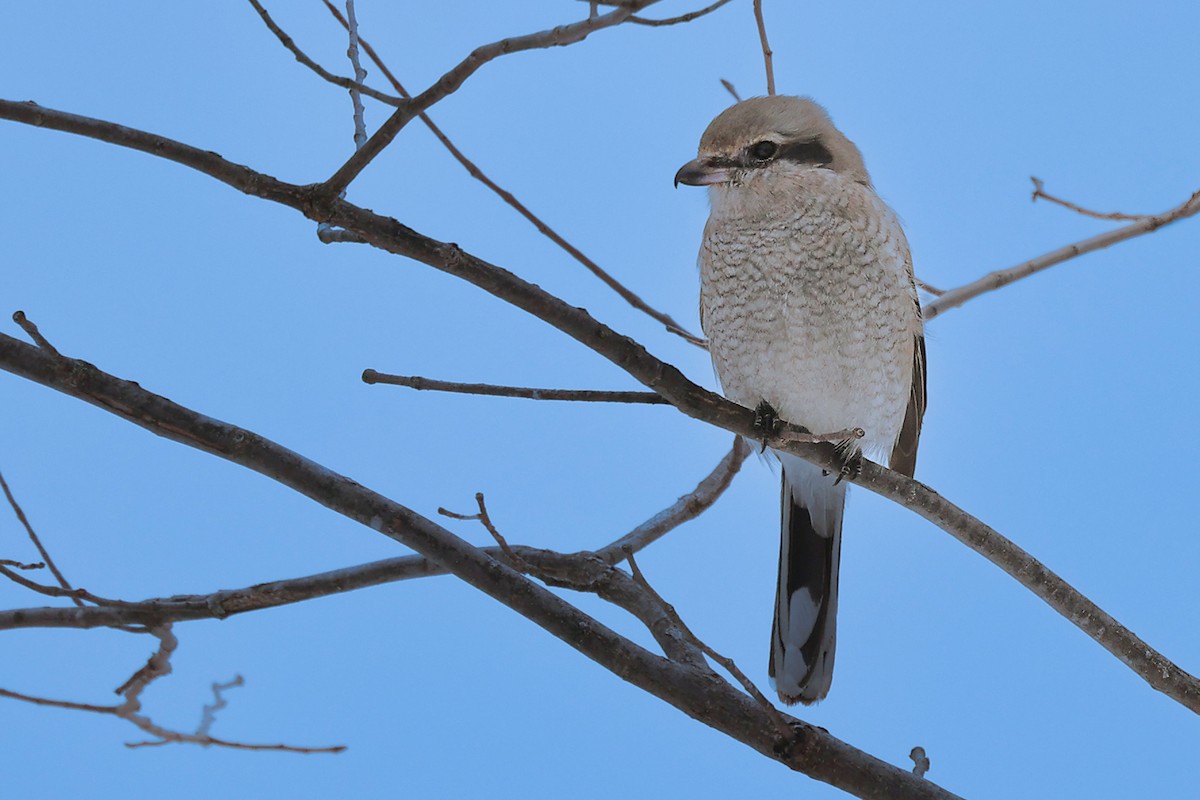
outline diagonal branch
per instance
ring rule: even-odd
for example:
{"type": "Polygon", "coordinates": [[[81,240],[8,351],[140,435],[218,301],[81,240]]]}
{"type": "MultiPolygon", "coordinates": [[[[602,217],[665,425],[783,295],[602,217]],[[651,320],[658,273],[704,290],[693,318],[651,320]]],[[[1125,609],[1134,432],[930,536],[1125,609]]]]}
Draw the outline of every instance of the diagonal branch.
{"type": "Polygon", "coordinates": [[[597,402],[645,404],[667,404],[666,400],[654,392],[635,391],[569,390],[495,385],[489,384],[450,382],[416,376],[406,376],[381,373],[371,369],[363,371],[362,379],[364,383],[396,385],[414,389],[492,396],[498,396],[539,400],[597,402]]]}
{"type": "MultiPolygon", "coordinates": [[[[27,535],[41,556],[46,566],[50,571],[63,591],[71,596],[74,603],[78,606],[82,606],[83,602],[74,595],[74,589],[55,563],[49,552],[32,526],[23,510],[17,501],[1,472],[0,474],[0,486],[11,508],[26,531],[27,535]]],[[[53,355],[58,355],[56,350],[53,355]]],[[[15,578],[10,574],[9,578],[15,578]]]]}
{"type": "Polygon", "coordinates": [[[992,272],[973,282],[944,292],[924,306],[923,312],[926,320],[931,320],[947,310],[957,307],[982,294],[999,289],[1013,282],[1074,258],[1156,230],[1170,224],[1195,215],[1200,211],[1200,190],[1181,204],[1163,213],[1144,217],[1135,222],[1066,246],[1012,267],[992,272]]]}
{"type": "MultiPolygon", "coordinates": [[[[393,220],[339,199],[313,204],[310,188],[291,185],[225,160],[215,154],[137,130],[23,103],[0,100],[0,116],[81,134],[152,153],[193,167],[250,194],[291,206],[312,217],[353,231],[377,248],[414,259],[462,279],[543,320],[608,359],[689,416],[748,438],[759,439],[752,412],[691,382],[678,369],[652,356],[638,343],[595,320],[584,310],[570,305],[508,271],[469,254],[456,245],[433,240],[393,220]]],[[[466,544],[455,538],[453,546],[441,537],[449,532],[372,493],[372,503],[363,503],[338,477],[283,449],[265,462],[240,460],[244,449],[260,446],[262,440],[236,438],[235,430],[208,420],[199,427],[217,440],[198,435],[192,413],[135,386],[107,376],[85,362],[56,358],[0,333],[0,367],[78,397],[165,436],[242,463],[313,497],[310,470],[325,473],[327,481],[318,483],[363,514],[368,508],[379,514],[376,525],[391,521],[385,531],[441,564],[454,553],[455,574],[546,627],[594,658],[591,651],[569,638],[579,632],[563,620],[560,607],[542,606],[524,591],[521,575],[491,569],[497,562],[474,550],[469,558],[456,549],[466,544]],[[304,480],[290,483],[295,469],[304,480]]],[[[919,482],[866,461],[859,476],[849,479],[927,518],[992,561],[1103,646],[1152,686],[1200,714],[1200,682],[1158,653],[1046,567],[998,533],[919,482]]],[[[831,446],[772,439],[767,444],[835,472],[843,465],[831,446]]],[[[1179,208],[1195,214],[1200,195],[1179,208]]],[[[589,634],[582,638],[590,646],[605,647],[589,634]]],[[[369,525],[375,518],[347,514],[369,525]]],[[[634,661],[616,673],[625,678],[634,661]]],[[[633,681],[658,695],[658,688],[633,681]]]]}
{"type": "Polygon", "coordinates": [[[363,169],[386,147],[412,118],[459,89],[472,74],[487,62],[504,55],[528,50],[570,45],[583,40],[593,32],[622,23],[632,14],[652,4],[658,0],[632,0],[609,13],[537,33],[509,38],[479,47],[422,93],[403,105],[327,180],[321,185],[320,194],[328,198],[335,197],[345,190],[363,169]]]}

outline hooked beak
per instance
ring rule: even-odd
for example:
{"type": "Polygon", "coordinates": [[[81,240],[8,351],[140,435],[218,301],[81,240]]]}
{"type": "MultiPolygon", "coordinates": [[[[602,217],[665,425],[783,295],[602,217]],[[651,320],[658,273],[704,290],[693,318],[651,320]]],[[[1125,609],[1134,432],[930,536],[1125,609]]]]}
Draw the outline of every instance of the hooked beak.
{"type": "Polygon", "coordinates": [[[729,180],[730,172],[728,168],[714,163],[715,159],[706,159],[698,158],[689,162],[679,169],[674,178],[674,184],[676,189],[680,183],[692,186],[706,186],[725,182],[729,180]]]}

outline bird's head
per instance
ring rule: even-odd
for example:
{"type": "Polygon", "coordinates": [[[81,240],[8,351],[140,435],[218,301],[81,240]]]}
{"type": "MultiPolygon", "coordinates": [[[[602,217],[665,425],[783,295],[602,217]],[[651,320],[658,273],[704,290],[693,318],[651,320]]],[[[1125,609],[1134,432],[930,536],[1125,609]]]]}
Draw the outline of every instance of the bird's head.
{"type": "Polygon", "coordinates": [[[684,165],[675,175],[675,185],[709,186],[718,190],[728,188],[782,188],[792,182],[785,179],[815,170],[827,170],[868,186],[869,180],[859,149],[834,126],[826,111],[811,99],[789,96],[752,97],[725,110],[710,123],[701,138],[698,157],[684,165]]]}

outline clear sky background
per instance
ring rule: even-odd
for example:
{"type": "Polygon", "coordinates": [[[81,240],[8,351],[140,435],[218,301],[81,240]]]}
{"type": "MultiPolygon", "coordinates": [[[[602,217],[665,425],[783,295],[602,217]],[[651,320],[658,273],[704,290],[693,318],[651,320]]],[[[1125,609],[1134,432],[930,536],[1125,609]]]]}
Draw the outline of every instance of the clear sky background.
{"type": "MultiPolygon", "coordinates": [[[[730,436],[667,410],[450,396],[360,383],[364,367],[447,379],[582,388],[639,388],[618,369],[539,321],[433,269],[360,246],[319,244],[311,222],[174,164],[92,140],[0,122],[1,319],[22,308],[60,349],[202,412],[257,431],[432,517],[439,505],[468,512],[479,490],[510,541],[567,550],[604,545],[692,488],[729,447],[730,436]]],[[[127,751],[140,732],[115,719],[0,701],[0,763],[10,797],[252,796],[571,797],[838,797],[841,793],[789,771],[628,685],[496,602],[449,577],[396,584],[226,620],[179,625],[175,673],[146,692],[147,710],[164,725],[193,729],[213,681],[244,675],[212,733],[235,740],[350,746],[342,756],[258,754],[182,746],[127,751]]],[[[903,218],[920,278],[950,287],[1113,227],[1028,198],[1033,174],[1052,192],[1098,209],[1157,213],[1200,189],[1195,56],[1200,7],[1188,2],[835,3],[766,2],[780,92],[814,96],[863,151],[879,192],[903,218]]],[[[1200,670],[1196,415],[1200,221],[1192,220],[1069,263],[948,312],[928,326],[929,403],[917,477],[1013,539],[1186,669],[1200,670]]],[[[926,747],[939,784],[971,798],[1192,796],[1200,724],[992,565],[916,515],[858,488],[846,514],[837,675],[829,700],[799,715],[868,752],[906,768],[913,745],[926,747]]],[[[749,0],[685,26],[604,30],[580,45],[501,58],[431,113],[485,170],[648,301],[697,327],[695,254],[708,205],[702,192],[670,185],[709,120],[730,102],[720,77],[750,96],[765,88],[749,0]]],[[[7,374],[0,374],[0,467],[69,578],[97,593],[129,599],[230,588],[398,555],[400,546],[242,468],[151,435],[100,410],[7,374]]],[[[352,151],[350,99],[294,62],[245,3],[10,3],[0,33],[0,95],[150,129],[299,184],[326,178],[352,151]]],[[[415,123],[351,186],[350,199],[510,269],[589,311],[711,387],[708,358],[628,307],[467,174],[415,123]]],[[[778,475],[753,458],[717,507],[646,551],[640,565],[694,630],[764,686],[778,534],[778,475]]],[[[421,90],[478,44],[582,18],[584,2],[358,2],[362,32],[412,90],[421,90]]],[[[107,631],[5,632],[0,687],[100,704],[150,653],[150,641],[107,631]]],[[[275,0],[268,8],[314,59],[346,75],[345,35],[317,0],[275,0]]],[[[0,512],[0,557],[35,560],[14,519],[0,512]]],[[[624,632],[645,634],[588,596],[578,602],[624,632]]],[[[0,584],[4,608],[42,604],[26,591],[0,584]]],[[[652,11],[662,17],[702,5],[671,0],[652,11]]],[[[449,523],[459,534],[487,544],[477,524],[449,523]]],[[[387,111],[368,100],[367,123],[379,125],[387,111]]]]}

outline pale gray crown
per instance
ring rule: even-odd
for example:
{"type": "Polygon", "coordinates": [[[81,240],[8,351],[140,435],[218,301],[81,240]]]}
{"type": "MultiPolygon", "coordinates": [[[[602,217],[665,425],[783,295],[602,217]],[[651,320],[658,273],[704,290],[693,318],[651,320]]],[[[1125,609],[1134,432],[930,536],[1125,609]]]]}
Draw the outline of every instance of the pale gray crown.
{"type": "Polygon", "coordinates": [[[701,138],[697,162],[724,169],[752,169],[766,166],[776,161],[791,161],[829,169],[869,186],[870,180],[860,152],[853,142],[836,128],[825,109],[811,99],[791,96],[753,97],[732,106],[713,119],[701,138]]]}

